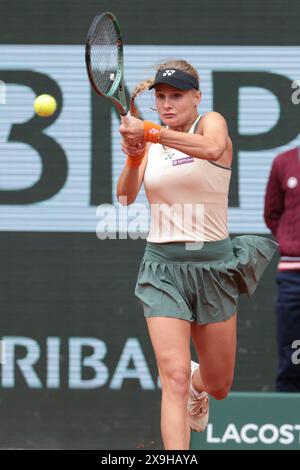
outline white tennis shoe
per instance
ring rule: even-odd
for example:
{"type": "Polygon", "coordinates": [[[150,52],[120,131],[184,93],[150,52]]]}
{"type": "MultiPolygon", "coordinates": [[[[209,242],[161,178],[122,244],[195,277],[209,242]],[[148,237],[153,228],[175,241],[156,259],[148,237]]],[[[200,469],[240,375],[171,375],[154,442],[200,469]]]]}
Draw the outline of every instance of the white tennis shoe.
{"type": "MultiPolygon", "coordinates": [[[[189,422],[191,429],[197,432],[203,432],[207,426],[209,415],[209,398],[208,394],[203,390],[197,397],[190,386],[190,391],[188,399],[188,414],[189,422]]],[[[199,364],[191,360],[191,385],[192,383],[192,376],[195,371],[199,366],[199,364]]]]}

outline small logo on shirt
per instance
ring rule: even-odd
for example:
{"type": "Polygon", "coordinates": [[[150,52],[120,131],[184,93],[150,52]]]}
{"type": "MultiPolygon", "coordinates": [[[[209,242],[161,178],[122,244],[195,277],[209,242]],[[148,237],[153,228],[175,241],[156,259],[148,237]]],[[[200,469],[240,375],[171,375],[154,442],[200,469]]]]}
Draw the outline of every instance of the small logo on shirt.
{"type": "Polygon", "coordinates": [[[174,166],[183,164],[195,161],[193,157],[185,157],[180,159],[174,160],[172,161],[172,165],[174,166]]]}
{"type": "Polygon", "coordinates": [[[296,177],[293,176],[289,178],[287,182],[287,186],[292,189],[296,187],[298,185],[298,181],[296,177]]]}
{"type": "Polygon", "coordinates": [[[167,154],[167,156],[165,156],[164,160],[172,159],[175,154],[175,152],[167,154]]]}

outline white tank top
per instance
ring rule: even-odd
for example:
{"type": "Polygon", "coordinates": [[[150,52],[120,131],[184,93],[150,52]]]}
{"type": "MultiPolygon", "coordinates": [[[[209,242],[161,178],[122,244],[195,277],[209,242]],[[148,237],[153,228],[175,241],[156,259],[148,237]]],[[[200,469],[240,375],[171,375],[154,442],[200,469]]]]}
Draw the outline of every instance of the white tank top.
{"type": "MultiPolygon", "coordinates": [[[[191,157],[175,149],[165,147],[161,144],[151,143],[148,150],[148,158],[143,181],[146,195],[150,205],[151,220],[149,234],[145,240],[156,243],[179,242],[193,242],[214,241],[227,238],[229,234],[228,229],[228,194],[231,175],[231,169],[207,160],[191,157]]],[[[194,133],[201,117],[199,115],[188,132],[194,133]]]]}

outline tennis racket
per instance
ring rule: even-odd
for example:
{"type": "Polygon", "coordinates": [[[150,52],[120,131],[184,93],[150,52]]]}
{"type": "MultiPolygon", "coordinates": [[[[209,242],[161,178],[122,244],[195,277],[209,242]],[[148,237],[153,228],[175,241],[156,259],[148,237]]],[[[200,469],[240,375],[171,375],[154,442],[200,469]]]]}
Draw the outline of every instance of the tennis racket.
{"type": "Polygon", "coordinates": [[[88,32],[85,50],[85,55],[87,71],[90,82],[95,91],[101,96],[108,99],[113,103],[120,115],[129,120],[130,114],[125,94],[123,62],[123,44],[119,24],[114,14],[110,12],[106,12],[97,14],[92,23],[88,32]],[[118,90],[118,99],[114,96],[118,90]]]}

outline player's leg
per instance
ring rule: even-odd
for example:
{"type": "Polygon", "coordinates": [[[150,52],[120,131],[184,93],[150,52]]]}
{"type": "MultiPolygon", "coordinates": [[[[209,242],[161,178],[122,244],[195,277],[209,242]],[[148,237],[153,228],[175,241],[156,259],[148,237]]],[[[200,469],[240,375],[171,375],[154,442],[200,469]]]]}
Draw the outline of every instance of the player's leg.
{"type": "Polygon", "coordinates": [[[190,330],[191,326],[189,321],[168,317],[147,317],[146,320],[157,363],[162,389],[161,416],[161,431],[165,449],[176,450],[184,450],[189,449],[190,437],[190,430],[187,418],[187,404],[190,382],[190,363],[191,359],[190,350],[190,330]]]}
{"type": "Polygon", "coordinates": [[[205,391],[216,399],[222,399],[226,397],[230,389],[233,380],[236,352],[236,314],[226,321],[200,325],[193,321],[191,327],[191,336],[198,355],[200,367],[194,372],[192,380],[193,386],[199,391],[205,391]]]}

